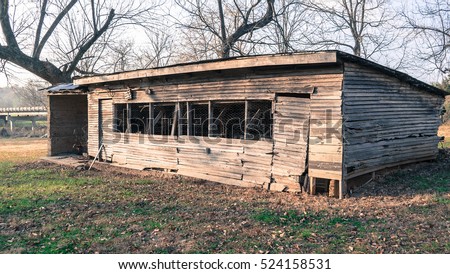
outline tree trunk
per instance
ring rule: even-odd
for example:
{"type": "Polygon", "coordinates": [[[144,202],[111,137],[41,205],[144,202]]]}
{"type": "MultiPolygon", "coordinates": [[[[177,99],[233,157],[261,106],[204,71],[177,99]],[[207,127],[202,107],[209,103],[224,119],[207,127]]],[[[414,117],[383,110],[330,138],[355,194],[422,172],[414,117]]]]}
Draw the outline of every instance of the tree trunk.
{"type": "Polygon", "coordinates": [[[36,75],[52,84],[67,83],[72,82],[70,73],[65,73],[59,69],[54,65],[47,61],[42,61],[31,57],[24,54],[19,50],[10,48],[11,47],[0,46],[0,59],[4,59],[21,67],[36,75]]]}
{"type": "Polygon", "coordinates": [[[219,18],[220,22],[221,34],[221,44],[222,42],[221,49],[221,57],[223,58],[227,58],[230,56],[230,52],[231,48],[229,43],[228,42],[226,30],[225,21],[223,10],[223,7],[222,0],[218,0],[219,18]]]}
{"type": "Polygon", "coordinates": [[[354,55],[359,56],[357,57],[361,57],[361,44],[359,40],[355,40],[355,45],[353,49],[354,55]]]}

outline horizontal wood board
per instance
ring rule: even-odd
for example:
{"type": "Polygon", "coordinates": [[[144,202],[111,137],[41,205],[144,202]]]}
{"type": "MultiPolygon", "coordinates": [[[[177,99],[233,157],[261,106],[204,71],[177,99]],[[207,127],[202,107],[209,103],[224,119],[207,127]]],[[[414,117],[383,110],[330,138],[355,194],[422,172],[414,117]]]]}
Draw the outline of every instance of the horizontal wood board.
{"type": "Polygon", "coordinates": [[[351,63],[345,63],[344,76],[343,106],[344,112],[344,169],[348,178],[401,163],[419,161],[436,157],[438,150],[438,142],[437,131],[440,124],[440,115],[443,99],[439,96],[423,91],[402,82],[396,78],[382,74],[374,70],[351,63]]]}

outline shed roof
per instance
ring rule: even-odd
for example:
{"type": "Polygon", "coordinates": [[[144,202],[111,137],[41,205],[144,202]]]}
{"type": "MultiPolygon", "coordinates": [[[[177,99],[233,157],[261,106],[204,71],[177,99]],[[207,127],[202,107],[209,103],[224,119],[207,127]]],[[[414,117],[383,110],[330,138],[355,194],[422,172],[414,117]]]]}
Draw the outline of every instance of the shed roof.
{"type": "Polygon", "coordinates": [[[271,66],[302,65],[318,65],[335,64],[345,62],[350,62],[374,69],[382,73],[395,77],[402,81],[436,95],[442,96],[449,95],[445,91],[425,83],[406,74],[365,59],[343,52],[335,50],[331,51],[303,52],[296,53],[235,57],[178,64],[169,66],[149,69],[143,69],[131,71],[81,77],[74,77],[74,85],[87,85],[144,78],[148,78],[173,75],[181,74],[194,73],[223,70],[230,70],[242,68],[251,68],[271,66]]]}
{"type": "Polygon", "coordinates": [[[46,88],[44,89],[50,94],[74,94],[85,93],[87,92],[87,88],[84,86],[79,85],[70,83],[63,83],[65,84],[60,84],[46,88]]]}

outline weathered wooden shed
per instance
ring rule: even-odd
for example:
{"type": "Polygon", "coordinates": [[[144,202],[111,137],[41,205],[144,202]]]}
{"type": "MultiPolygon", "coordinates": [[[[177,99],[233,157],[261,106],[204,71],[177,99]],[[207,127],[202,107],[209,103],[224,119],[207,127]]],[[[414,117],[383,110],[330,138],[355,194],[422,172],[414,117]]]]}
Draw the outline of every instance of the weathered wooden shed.
{"type": "MultiPolygon", "coordinates": [[[[317,52],[243,57],[183,64],[165,67],[74,79],[74,85],[88,89],[85,108],[88,116],[88,154],[94,158],[98,153],[102,159],[121,165],[146,169],[160,169],[184,175],[227,184],[250,187],[258,186],[274,190],[298,191],[305,184],[310,192],[315,193],[317,183],[323,183],[342,198],[347,190],[346,182],[350,179],[389,167],[436,158],[439,139],[437,133],[445,92],[405,74],[339,51],[317,52]]],[[[72,97],[66,96],[66,105],[72,106],[72,97]]],[[[56,111],[51,103],[49,118],[56,111]]]]}

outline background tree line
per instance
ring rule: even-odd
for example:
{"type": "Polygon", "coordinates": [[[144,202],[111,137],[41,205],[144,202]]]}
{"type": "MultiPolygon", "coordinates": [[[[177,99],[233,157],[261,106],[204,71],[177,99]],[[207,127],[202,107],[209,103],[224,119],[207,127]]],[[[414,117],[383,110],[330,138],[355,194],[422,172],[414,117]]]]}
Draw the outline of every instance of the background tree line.
{"type": "Polygon", "coordinates": [[[0,40],[0,70],[12,80],[18,68],[25,69],[51,84],[69,82],[74,75],[90,75],[161,66],[176,63],[246,55],[336,49],[351,53],[403,71],[427,81],[448,81],[450,65],[449,56],[450,40],[450,2],[446,0],[395,1],[391,0],[280,0],[174,0],[169,3],[155,1],[135,0],[124,1],[114,0],[0,0],[0,25],[2,34],[0,40]]]}

